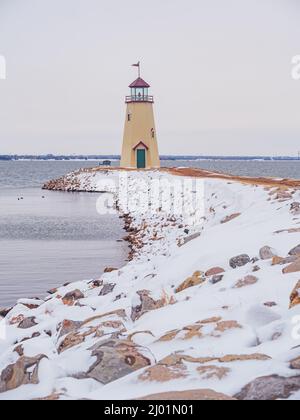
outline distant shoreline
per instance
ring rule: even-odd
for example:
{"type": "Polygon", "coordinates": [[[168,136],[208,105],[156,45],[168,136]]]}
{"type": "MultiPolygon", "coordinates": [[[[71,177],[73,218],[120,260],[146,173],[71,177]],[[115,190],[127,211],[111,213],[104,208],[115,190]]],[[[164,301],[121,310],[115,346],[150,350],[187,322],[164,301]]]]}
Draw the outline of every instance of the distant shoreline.
{"type": "MultiPolygon", "coordinates": [[[[62,162],[71,161],[95,161],[110,160],[113,162],[117,162],[121,159],[119,155],[0,155],[0,162],[15,161],[64,161],[62,162]]],[[[207,155],[203,156],[177,155],[163,155],[159,158],[163,161],[211,161],[255,161],[300,161],[300,157],[298,156],[224,156],[209,156],[207,155]]]]}

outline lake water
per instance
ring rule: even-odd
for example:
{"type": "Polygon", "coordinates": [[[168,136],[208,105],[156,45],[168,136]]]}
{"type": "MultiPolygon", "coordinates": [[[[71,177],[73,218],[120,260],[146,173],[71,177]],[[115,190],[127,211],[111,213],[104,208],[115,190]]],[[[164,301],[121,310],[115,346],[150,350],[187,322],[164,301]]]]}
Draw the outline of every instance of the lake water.
{"type": "Polygon", "coordinates": [[[260,176],[265,177],[293,178],[300,179],[300,161],[259,161],[255,160],[251,161],[241,160],[236,160],[232,161],[228,160],[201,160],[197,161],[168,161],[162,162],[163,166],[185,166],[196,167],[208,170],[217,171],[234,175],[256,177],[260,176]]]}
{"type": "Polygon", "coordinates": [[[0,162],[0,308],[14,304],[19,297],[43,297],[48,289],[70,282],[86,279],[99,278],[106,266],[121,267],[129,254],[126,242],[116,242],[125,235],[120,219],[116,216],[100,216],[96,211],[96,201],[100,194],[71,193],[42,191],[41,186],[45,181],[84,166],[92,166],[83,162],[0,162]]]}
{"type": "MultiPolygon", "coordinates": [[[[41,190],[41,186],[48,180],[56,178],[79,168],[96,166],[99,162],[25,162],[0,162],[0,308],[16,303],[17,298],[24,297],[44,296],[47,290],[67,282],[99,277],[107,266],[121,267],[125,262],[128,252],[127,243],[118,241],[124,234],[121,222],[117,216],[99,216],[96,211],[96,201],[99,194],[51,192],[41,190]]],[[[224,172],[235,175],[258,176],[268,176],[300,179],[300,161],[173,161],[163,161],[163,166],[188,166],[224,172]]]]}

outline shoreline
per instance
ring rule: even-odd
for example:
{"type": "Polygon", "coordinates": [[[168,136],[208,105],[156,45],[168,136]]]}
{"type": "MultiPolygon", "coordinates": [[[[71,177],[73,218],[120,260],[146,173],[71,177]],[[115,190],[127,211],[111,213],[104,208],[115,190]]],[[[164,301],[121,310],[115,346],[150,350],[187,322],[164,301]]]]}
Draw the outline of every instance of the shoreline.
{"type": "MultiPolygon", "coordinates": [[[[0,400],[3,396],[14,398],[24,391],[27,399],[45,398],[132,399],[142,398],[148,395],[188,391],[209,390],[226,398],[248,399],[249,393],[245,387],[255,378],[261,384],[260,377],[268,376],[267,383],[259,399],[274,391],[271,384],[277,374],[286,386],[298,372],[291,367],[300,356],[300,350],[293,349],[297,343],[288,332],[291,328],[291,316],[297,314],[297,287],[298,271],[283,271],[298,263],[298,254],[288,254],[296,245],[300,211],[300,181],[259,178],[236,177],[188,168],[175,168],[158,171],[127,171],[131,178],[172,180],[180,178],[202,178],[205,182],[207,209],[204,224],[198,213],[191,219],[161,212],[149,215],[121,213],[119,217],[123,219],[131,249],[131,260],[121,269],[108,268],[101,278],[88,282],[79,282],[58,288],[47,298],[38,302],[22,298],[6,317],[8,336],[6,343],[0,343],[0,349],[4,347],[9,358],[0,358],[0,370],[5,369],[10,360],[10,369],[15,373],[29,357],[36,372],[54,370],[66,363],[63,374],[51,376],[51,381],[41,374],[38,379],[24,375],[20,384],[2,381],[0,385],[0,400]],[[123,355],[135,362],[124,366],[123,355]],[[105,367],[111,363],[118,366],[117,371],[105,367]],[[99,356],[100,352],[105,358],[105,364],[99,356]]],[[[75,172],[45,185],[54,190],[74,191],[78,188],[95,193],[104,178],[118,175],[121,169],[94,168],[75,172]]],[[[284,396],[282,392],[275,397],[285,399],[295,395],[294,391],[284,396]]],[[[129,193],[134,194],[136,190],[130,188],[129,193]]]]}

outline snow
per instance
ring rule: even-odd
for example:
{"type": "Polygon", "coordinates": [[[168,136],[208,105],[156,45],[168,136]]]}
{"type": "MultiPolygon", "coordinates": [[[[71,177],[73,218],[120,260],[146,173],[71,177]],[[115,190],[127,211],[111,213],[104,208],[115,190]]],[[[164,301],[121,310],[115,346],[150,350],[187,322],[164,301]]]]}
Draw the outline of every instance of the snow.
{"type": "MultiPolygon", "coordinates": [[[[225,179],[204,179],[205,214],[198,208],[180,214],[171,207],[168,212],[141,210],[131,205],[132,227],[138,229],[137,237],[142,244],[132,260],[118,270],[101,275],[104,284],[116,284],[113,292],[99,297],[100,288],[92,288],[91,280],[74,283],[60,289],[44,301],[20,300],[6,318],[7,338],[0,341],[0,371],[9,364],[17,362],[18,356],[14,350],[16,343],[22,344],[25,356],[32,357],[42,353],[48,357],[40,362],[39,385],[27,385],[0,395],[0,399],[43,398],[53,393],[60,394],[62,399],[132,399],[159,392],[206,388],[232,395],[257,377],[276,374],[287,376],[296,375],[289,367],[289,362],[300,355],[300,341],[293,336],[293,318],[299,314],[299,306],[289,310],[289,296],[300,277],[300,273],[282,274],[282,265],[271,265],[271,260],[259,260],[259,249],[269,245],[279,256],[286,257],[289,251],[299,243],[299,234],[284,232],[279,234],[274,232],[299,227],[300,219],[289,211],[291,203],[300,200],[300,190],[292,190],[293,198],[281,202],[265,187],[225,179]],[[140,377],[142,369],[106,385],[91,379],[79,379],[73,376],[87,371],[95,360],[89,349],[100,339],[88,334],[85,341],[59,354],[58,347],[63,340],[59,336],[60,324],[65,320],[82,321],[121,309],[126,312],[126,318],[110,315],[87,323],[83,332],[105,321],[122,321],[124,328],[120,336],[125,338],[136,332],[132,341],[147,348],[157,362],[173,353],[199,357],[219,358],[228,355],[247,355],[258,353],[269,356],[269,360],[252,360],[223,363],[215,361],[202,365],[185,361],[186,376],[168,381],[143,381],[140,377]],[[179,293],[175,293],[176,288],[197,271],[205,272],[212,267],[223,267],[225,271],[222,282],[212,285],[208,278],[203,284],[188,288],[179,293]],[[130,310],[142,303],[137,291],[148,290],[153,300],[166,299],[166,306],[145,313],[133,323],[130,310]],[[216,330],[216,323],[202,325],[201,336],[185,339],[185,328],[212,317],[220,317],[224,321],[235,321],[241,327],[220,331],[216,330]],[[211,365],[229,369],[229,373],[223,379],[202,377],[196,368],[211,365]],[[245,253],[258,260],[236,269],[229,267],[229,258],[245,253]],[[85,297],[80,300],[80,305],[66,306],[61,298],[75,289],[82,291],[85,297]],[[36,326],[22,331],[13,320],[20,316],[35,317],[36,326]],[[235,288],[236,283],[247,275],[255,275],[258,279],[257,283],[240,288],[235,288]],[[180,330],[172,341],[158,341],[162,336],[173,330],[180,330]],[[224,218],[236,213],[241,215],[226,223],[220,223],[224,218]],[[183,240],[196,233],[201,235],[185,244],[183,240]],[[265,302],[276,302],[276,307],[265,306],[265,302]],[[37,331],[41,336],[29,339],[37,331]],[[27,308],[32,304],[39,305],[34,309],[27,308]],[[253,272],[255,266],[260,268],[253,272]]],[[[108,191],[119,199],[120,211],[125,213],[128,209],[119,192],[120,171],[86,171],[69,175],[66,180],[76,179],[78,191],[108,191]]],[[[128,175],[129,200],[135,201],[139,192],[147,193],[154,181],[180,183],[191,179],[156,171],[137,172],[132,170],[128,175]]],[[[163,199],[161,206],[168,208],[167,195],[161,192],[157,195],[163,199]]],[[[114,328],[104,327],[105,339],[115,332],[114,328]]],[[[181,194],[171,193],[176,202],[181,194]]],[[[193,203],[194,197],[188,199],[187,207],[193,203]]],[[[299,397],[299,392],[291,398],[299,397]]]]}

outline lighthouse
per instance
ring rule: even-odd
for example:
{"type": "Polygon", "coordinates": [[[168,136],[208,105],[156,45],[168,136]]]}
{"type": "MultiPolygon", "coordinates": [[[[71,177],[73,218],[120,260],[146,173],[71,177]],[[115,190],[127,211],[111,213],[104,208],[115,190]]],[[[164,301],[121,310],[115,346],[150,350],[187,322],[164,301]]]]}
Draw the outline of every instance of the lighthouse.
{"type": "Polygon", "coordinates": [[[153,96],[149,96],[149,91],[150,85],[140,77],[140,64],[133,65],[139,68],[139,77],[129,86],[131,95],[126,97],[125,101],[127,105],[125,123],[123,142],[121,161],[121,167],[137,169],[154,169],[160,167],[160,160],[159,156],[153,108],[154,100],[153,96]]]}

